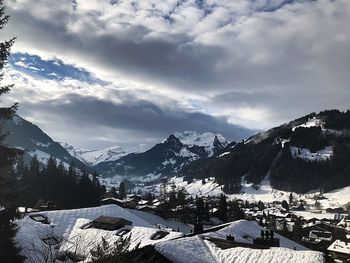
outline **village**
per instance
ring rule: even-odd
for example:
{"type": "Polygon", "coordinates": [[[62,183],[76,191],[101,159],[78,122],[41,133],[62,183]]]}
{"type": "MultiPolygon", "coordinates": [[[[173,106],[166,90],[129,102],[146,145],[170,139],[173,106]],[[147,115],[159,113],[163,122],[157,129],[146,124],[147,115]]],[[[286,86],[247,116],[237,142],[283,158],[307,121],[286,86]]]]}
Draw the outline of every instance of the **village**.
{"type": "MultiPolygon", "coordinates": [[[[247,254],[258,253],[260,258],[269,251],[269,256],[282,257],[286,254],[296,262],[302,258],[302,253],[314,253],[306,262],[350,262],[350,214],[349,207],[327,208],[319,208],[318,200],[324,198],[321,193],[315,196],[315,204],[310,205],[304,201],[294,200],[292,193],[287,200],[269,202],[251,202],[240,199],[228,200],[225,195],[192,197],[183,190],[171,190],[160,195],[127,193],[123,186],[118,189],[112,188],[101,201],[101,206],[61,211],[53,202],[45,202],[39,207],[21,210],[25,216],[19,222],[20,229],[16,239],[21,245],[26,257],[33,259],[50,251],[50,256],[54,255],[63,262],[92,262],[94,257],[92,252],[102,239],[111,244],[116,241],[116,237],[130,237],[130,254],[152,257],[153,262],[215,262],[219,254],[223,257],[223,262],[230,262],[231,257],[243,258],[245,254],[237,249],[245,249],[247,254]],[[194,251],[183,248],[182,253],[177,253],[174,247],[187,245],[197,243],[194,251]],[[204,260],[199,254],[199,250],[208,254],[204,260]],[[55,254],[50,250],[56,250],[55,254]]],[[[265,255],[267,260],[272,260],[265,255]]]]}

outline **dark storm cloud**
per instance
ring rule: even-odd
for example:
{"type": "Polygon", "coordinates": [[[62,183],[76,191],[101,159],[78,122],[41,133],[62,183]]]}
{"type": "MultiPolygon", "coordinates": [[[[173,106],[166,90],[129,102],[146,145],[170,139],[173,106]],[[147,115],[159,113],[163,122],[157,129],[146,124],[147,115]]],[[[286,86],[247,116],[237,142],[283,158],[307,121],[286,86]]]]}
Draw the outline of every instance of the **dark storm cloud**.
{"type": "MultiPolygon", "coordinates": [[[[215,117],[205,114],[197,112],[186,112],[179,109],[172,109],[159,106],[147,101],[138,100],[121,103],[114,103],[89,96],[83,96],[70,94],[65,96],[58,100],[50,100],[39,103],[31,104],[23,104],[21,108],[30,108],[35,111],[44,112],[47,114],[53,113],[58,115],[62,119],[80,127],[106,127],[121,130],[127,137],[128,131],[137,131],[145,136],[158,137],[159,140],[177,131],[191,130],[195,130],[199,132],[206,132],[221,133],[226,135],[230,139],[242,139],[253,133],[253,131],[234,125],[228,123],[226,118],[222,117],[215,117]]],[[[26,115],[30,112],[22,112],[26,115]]]]}
{"type": "Polygon", "coordinates": [[[192,42],[193,38],[183,34],[175,34],[168,37],[145,38],[151,30],[141,25],[130,25],[121,32],[108,31],[98,32],[100,28],[96,25],[87,25],[78,32],[72,32],[68,27],[67,23],[70,19],[66,13],[58,11],[53,19],[45,20],[22,9],[9,10],[12,18],[7,29],[8,32],[16,32],[18,36],[18,42],[30,43],[35,50],[52,52],[61,57],[65,57],[71,60],[76,59],[104,69],[110,71],[116,70],[121,74],[141,80],[151,81],[180,87],[180,89],[186,89],[195,85],[200,85],[204,88],[215,84],[217,76],[213,70],[216,64],[225,57],[225,51],[222,47],[214,45],[206,45],[192,42]],[[61,17],[59,24],[55,17],[61,17]]]}

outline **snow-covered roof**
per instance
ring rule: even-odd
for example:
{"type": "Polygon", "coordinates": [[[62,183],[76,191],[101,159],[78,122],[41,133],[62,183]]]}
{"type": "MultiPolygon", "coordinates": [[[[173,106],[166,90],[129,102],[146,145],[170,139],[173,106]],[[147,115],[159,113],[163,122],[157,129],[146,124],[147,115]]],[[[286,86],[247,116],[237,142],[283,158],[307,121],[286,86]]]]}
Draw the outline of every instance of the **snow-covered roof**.
{"type": "MultiPolygon", "coordinates": [[[[132,241],[133,246],[140,242],[145,245],[159,241],[150,240],[150,236],[159,230],[154,225],[147,222],[133,213],[116,205],[106,205],[104,206],[78,209],[50,211],[33,213],[26,216],[17,222],[20,227],[15,239],[22,248],[23,254],[32,258],[40,257],[42,253],[43,245],[42,239],[48,237],[54,237],[61,241],[62,239],[62,244],[61,249],[67,249],[79,239],[79,243],[81,247],[90,247],[101,241],[100,237],[104,236],[111,242],[120,237],[115,235],[118,230],[114,231],[109,231],[91,228],[85,229],[80,229],[83,225],[92,221],[100,216],[106,216],[123,218],[132,222],[132,226],[124,226],[131,229],[132,241]],[[47,219],[47,224],[36,221],[32,219],[34,215],[40,215],[47,219]]],[[[180,232],[170,232],[163,240],[168,239],[183,235],[180,232]]]]}
{"type": "Polygon", "coordinates": [[[112,197],[108,197],[101,200],[103,202],[110,200],[112,200],[118,202],[123,203],[125,200],[112,197]]]}
{"type": "Polygon", "coordinates": [[[82,227],[90,222],[92,220],[82,219],[78,219],[75,225],[67,238],[62,243],[60,249],[63,253],[67,251],[76,253],[85,257],[86,257],[85,261],[88,261],[91,256],[90,252],[92,249],[96,249],[97,245],[102,243],[102,236],[111,246],[122,236],[118,235],[118,234],[125,230],[130,231],[122,237],[130,236],[130,250],[138,246],[141,247],[148,245],[182,236],[182,234],[177,232],[173,232],[169,231],[167,235],[162,239],[156,240],[151,239],[152,236],[159,231],[159,229],[147,227],[143,227],[137,226],[132,227],[126,226],[122,228],[115,231],[110,231],[93,228],[82,229],[82,227]]]}
{"type": "MultiPolygon", "coordinates": [[[[246,243],[252,243],[252,239],[260,236],[260,232],[265,229],[259,225],[254,221],[240,220],[233,222],[227,226],[219,230],[214,232],[206,233],[205,236],[213,237],[222,239],[226,239],[226,235],[230,235],[234,236],[236,241],[246,243]]],[[[280,246],[292,249],[301,250],[308,250],[307,248],[278,234],[276,232],[275,237],[280,239],[280,246]]]]}
{"type": "Polygon", "coordinates": [[[348,243],[338,240],[336,240],[328,247],[328,251],[339,252],[337,253],[348,254],[350,257],[350,245],[349,241],[348,243]]]}
{"type": "Polygon", "coordinates": [[[144,220],[148,223],[154,226],[168,229],[172,229],[176,231],[186,234],[190,233],[194,230],[193,229],[192,227],[180,221],[177,221],[173,219],[167,219],[167,220],[154,214],[149,213],[142,211],[130,209],[127,210],[131,212],[134,214],[138,217],[144,220]]]}
{"type": "Polygon", "coordinates": [[[195,236],[171,240],[155,244],[156,250],[172,261],[178,263],[209,263],[218,262],[222,263],[231,262],[265,262],[311,262],[319,263],[324,262],[323,253],[319,252],[311,251],[300,245],[277,234],[274,236],[280,238],[280,248],[260,249],[256,249],[239,247],[226,249],[220,249],[212,242],[204,237],[209,237],[222,239],[226,239],[226,235],[233,235],[236,241],[246,243],[252,243],[252,239],[260,235],[260,231],[264,229],[253,222],[244,220],[240,220],[232,223],[225,227],[217,231],[203,234],[195,236]]]}

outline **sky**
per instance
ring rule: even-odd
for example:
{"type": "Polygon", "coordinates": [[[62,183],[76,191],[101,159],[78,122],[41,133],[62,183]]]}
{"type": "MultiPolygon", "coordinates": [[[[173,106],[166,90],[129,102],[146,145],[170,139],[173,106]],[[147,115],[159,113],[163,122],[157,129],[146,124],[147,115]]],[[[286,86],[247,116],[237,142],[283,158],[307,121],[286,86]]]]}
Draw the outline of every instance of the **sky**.
{"type": "Polygon", "coordinates": [[[147,148],[177,131],[191,130],[221,133],[230,140],[239,140],[258,130],[268,129],[309,113],[334,108],[345,110],[349,108],[350,94],[349,84],[350,80],[350,0],[165,0],[161,1],[147,0],[138,1],[110,0],[6,0],[7,12],[10,16],[9,24],[0,32],[0,41],[15,36],[17,37],[3,82],[16,84],[7,98],[8,103],[15,101],[20,103],[19,114],[40,127],[56,141],[62,141],[87,149],[99,149],[113,145],[119,145],[128,149],[147,148]]]}

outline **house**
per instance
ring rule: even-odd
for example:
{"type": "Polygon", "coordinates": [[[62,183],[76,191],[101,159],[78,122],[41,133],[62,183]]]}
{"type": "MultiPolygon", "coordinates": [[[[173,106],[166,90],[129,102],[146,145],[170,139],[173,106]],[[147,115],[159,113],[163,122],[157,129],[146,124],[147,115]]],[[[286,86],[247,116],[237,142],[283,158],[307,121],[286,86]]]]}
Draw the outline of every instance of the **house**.
{"type": "Polygon", "coordinates": [[[306,245],[308,247],[314,250],[316,250],[326,252],[327,248],[329,247],[333,240],[333,236],[332,232],[323,230],[311,230],[308,236],[303,236],[302,239],[302,243],[306,245]]]}
{"type": "Polygon", "coordinates": [[[350,262],[350,240],[345,241],[335,240],[327,249],[329,253],[334,260],[340,260],[343,262],[350,262]]]}
{"type": "Polygon", "coordinates": [[[153,214],[157,214],[156,213],[157,208],[154,206],[145,205],[143,206],[139,206],[138,205],[137,210],[153,214]]]}
{"type": "Polygon", "coordinates": [[[132,200],[134,200],[138,202],[142,200],[142,196],[135,194],[128,194],[127,197],[127,199],[132,200]]]}
{"type": "Polygon", "coordinates": [[[101,200],[101,205],[108,205],[112,204],[117,205],[122,207],[124,202],[124,200],[119,199],[111,197],[107,197],[109,198],[105,198],[101,200]]]}

